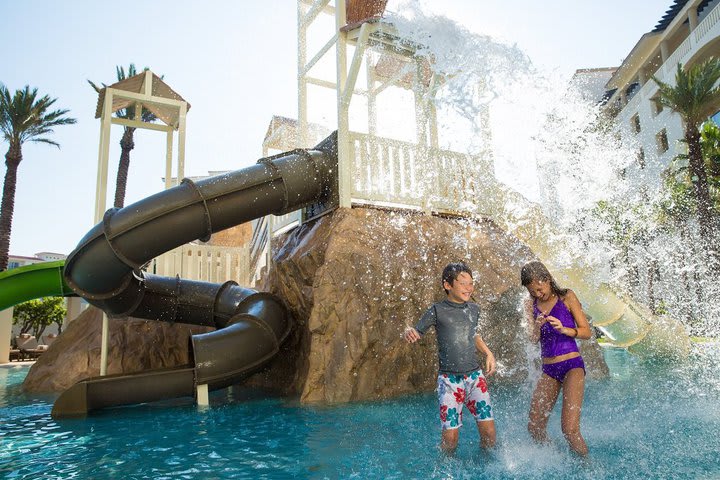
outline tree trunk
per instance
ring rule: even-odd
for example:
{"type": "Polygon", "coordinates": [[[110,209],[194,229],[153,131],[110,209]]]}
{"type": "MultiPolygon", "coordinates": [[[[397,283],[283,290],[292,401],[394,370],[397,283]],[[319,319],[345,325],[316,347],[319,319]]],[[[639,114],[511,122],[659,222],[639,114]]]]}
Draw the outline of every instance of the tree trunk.
{"type": "Polygon", "coordinates": [[[10,238],[11,234],[17,178],[17,170],[22,158],[22,153],[20,145],[11,145],[5,157],[7,169],[5,175],[2,198],[2,202],[0,205],[0,271],[6,270],[8,265],[9,257],[10,238]]]}
{"type": "Polygon", "coordinates": [[[124,205],[130,160],[130,152],[134,147],[134,134],[135,128],[130,127],[126,127],[120,142],[121,149],[121,153],[116,182],[116,188],[114,206],[121,209],[124,205]]]}
{"type": "Polygon", "coordinates": [[[692,126],[686,127],[685,137],[688,147],[689,168],[696,198],[698,218],[701,234],[703,238],[708,244],[708,246],[712,244],[712,235],[714,232],[714,217],[712,209],[712,201],[709,193],[707,172],[703,160],[700,139],[700,133],[692,126]]]}

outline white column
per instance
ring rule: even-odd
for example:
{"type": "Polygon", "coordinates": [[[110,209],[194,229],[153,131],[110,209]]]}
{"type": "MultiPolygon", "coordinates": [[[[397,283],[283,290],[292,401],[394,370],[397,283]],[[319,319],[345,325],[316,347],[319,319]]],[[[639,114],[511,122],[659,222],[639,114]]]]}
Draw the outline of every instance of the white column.
{"type": "Polygon", "coordinates": [[[197,385],[196,391],[197,393],[197,402],[198,406],[209,406],[209,392],[207,383],[201,385],[197,385]]]}
{"type": "Polygon", "coordinates": [[[339,188],[339,201],[340,207],[350,208],[351,204],[351,191],[346,186],[350,184],[351,178],[349,151],[349,106],[343,100],[343,95],[347,81],[347,33],[340,30],[346,24],[346,0],[337,0],[335,12],[337,38],[336,51],[336,77],[338,140],[338,166],[339,188]]]}
{"type": "Polygon", "coordinates": [[[173,149],[173,130],[168,130],[166,136],[166,154],[165,177],[165,189],[168,189],[173,186],[172,183],[172,171],[173,149]]]}
{"type": "Polygon", "coordinates": [[[102,220],[106,207],[108,172],[110,133],[112,112],[113,90],[107,87],[104,99],[103,110],[101,117],[101,130],[98,160],[98,167],[96,185],[96,202],[94,216],[94,224],[102,220]]]}
{"type": "Polygon", "coordinates": [[[82,303],[80,297],[67,297],[66,301],[66,305],[67,311],[66,316],[63,322],[63,329],[67,328],[70,322],[71,322],[78,317],[82,310],[82,303]]]}
{"type": "Polygon", "coordinates": [[[13,315],[13,307],[11,307],[0,311],[0,364],[9,362],[10,345],[12,333],[13,315]]]}
{"type": "Polygon", "coordinates": [[[688,12],[688,17],[689,27],[691,32],[695,30],[697,28],[698,24],[698,18],[697,7],[692,7],[688,12]]]}
{"type": "Polygon", "coordinates": [[[185,153],[186,127],[187,104],[183,102],[179,109],[179,122],[178,145],[178,156],[177,179],[176,184],[179,184],[184,177],[185,153]]]}
{"type": "MultiPolygon", "coordinates": [[[[98,223],[102,221],[106,206],[107,185],[109,152],[110,130],[112,122],[112,112],[113,90],[109,88],[106,88],[103,107],[103,112],[101,118],[101,134],[100,149],[98,165],[98,173],[96,189],[96,206],[94,223],[98,223]]],[[[103,311],[102,322],[101,355],[100,364],[100,375],[105,375],[107,370],[107,353],[108,321],[107,316],[103,311]]]]}
{"type": "Polygon", "coordinates": [[[424,85],[422,81],[422,60],[416,60],[414,79],[414,86],[413,90],[415,106],[416,134],[416,143],[421,146],[427,146],[428,140],[427,121],[428,117],[424,95],[424,85]]]}
{"type": "Polygon", "coordinates": [[[307,113],[307,85],[305,69],[307,62],[307,25],[304,21],[305,15],[305,10],[302,1],[298,1],[297,13],[298,19],[298,80],[298,131],[297,140],[298,144],[294,147],[301,148],[307,148],[307,113]]]}
{"type": "Polygon", "coordinates": [[[663,40],[660,44],[661,55],[662,63],[666,62],[670,55],[668,44],[666,40],[663,40]]]}
{"type": "Polygon", "coordinates": [[[367,97],[368,119],[368,132],[370,136],[376,136],[377,130],[377,116],[376,99],[377,97],[374,91],[376,83],[376,78],[373,63],[373,53],[369,49],[365,54],[366,70],[368,94],[367,97]]]}

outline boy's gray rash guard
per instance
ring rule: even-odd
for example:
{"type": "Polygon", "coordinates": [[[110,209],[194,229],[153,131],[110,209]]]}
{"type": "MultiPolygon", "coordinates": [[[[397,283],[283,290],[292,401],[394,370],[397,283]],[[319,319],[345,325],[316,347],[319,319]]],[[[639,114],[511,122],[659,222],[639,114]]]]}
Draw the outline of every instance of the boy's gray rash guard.
{"type": "Polygon", "coordinates": [[[415,329],[423,335],[432,325],[436,328],[439,357],[439,374],[468,374],[480,369],[474,337],[479,334],[480,307],[474,303],[457,303],[446,300],[436,303],[427,310],[416,324],[415,329]]]}

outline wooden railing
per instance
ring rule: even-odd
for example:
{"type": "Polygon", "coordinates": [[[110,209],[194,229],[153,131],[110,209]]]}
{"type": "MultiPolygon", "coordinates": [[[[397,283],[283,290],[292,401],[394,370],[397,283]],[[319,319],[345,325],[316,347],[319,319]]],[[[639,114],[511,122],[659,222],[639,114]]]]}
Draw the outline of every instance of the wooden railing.
{"type": "MultiPolygon", "coordinates": [[[[461,214],[486,214],[494,208],[486,199],[495,197],[497,188],[491,162],[485,158],[395,140],[350,132],[350,158],[352,162],[352,186],[351,199],[353,204],[419,210],[430,212],[461,214]]],[[[263,254],[267,260],[273,237],[301,223],[301,211],[296,211],[282,216],[267,216],[253,223],[253,235],[250,245],[250,274],[258,279],[260,270],[267,262],[262,262],[263,254]]]]}
{"type": "Polygon", "coordinates": [[[350,159],[354,159],[352,203],[373,204],[442,212],[463,213],[475,201],[485,179],[494,178],[490,162],[483,158],[395,140],[356,133],[351,133],[350,159]]]}
{"type": "Polygon", "coordinates": [[[233,280],[242,285],[248,285],[252,277],[250,269],[250,251],[249,246],[235,247],[222,247],[205,245],[185,244],[155,258],[148,267],[148,271],[157,275],[170,276],[178,275],[182,278],[217,283],[233,280]]]}
{"type": "Polygon", "coordinates": [[[693,32],[696,41],[699,42],[706,33],[711,30],[714,26],[720,22],[720,9],[716,5],[708,14],[705,18],[701,21],[693,32]]]}

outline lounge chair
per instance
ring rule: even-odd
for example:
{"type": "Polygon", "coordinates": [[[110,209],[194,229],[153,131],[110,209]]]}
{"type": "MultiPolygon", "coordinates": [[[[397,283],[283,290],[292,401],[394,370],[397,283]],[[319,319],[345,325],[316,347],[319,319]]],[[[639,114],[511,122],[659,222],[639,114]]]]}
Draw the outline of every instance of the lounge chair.
{"type": "Polygon", "coordinates": [[[17,344],[20,354],[20,360],[32,360],[37,358],[47,349],[47,345],[39,345],[35,337],[28,334],[20,334],[17,338],[17,344]]]}

